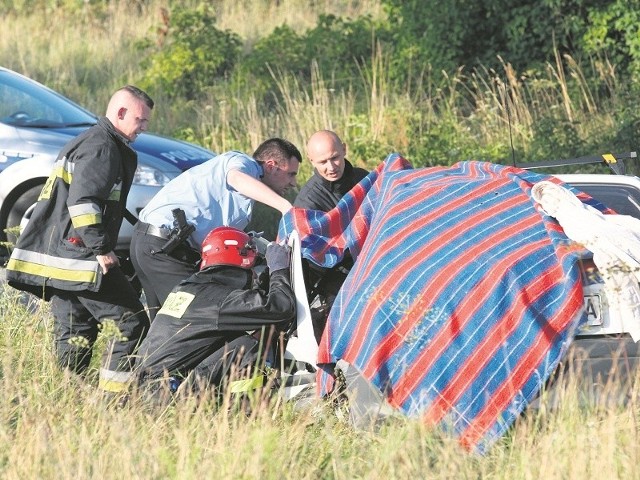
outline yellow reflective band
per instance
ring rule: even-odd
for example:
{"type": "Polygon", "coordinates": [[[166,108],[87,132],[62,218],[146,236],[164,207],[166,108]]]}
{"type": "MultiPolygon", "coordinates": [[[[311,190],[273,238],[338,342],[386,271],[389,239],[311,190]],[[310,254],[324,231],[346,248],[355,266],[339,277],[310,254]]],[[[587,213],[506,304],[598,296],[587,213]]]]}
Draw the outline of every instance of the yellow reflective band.
{"type": "Polygon", "coordinates": [[[177,291],[175,292],[171,292],[167,297],[158,314],[165,314],[177,318],[181,318],[190,304],[194,299],[196,295],[181,291],[177,291]]]}
{"type": "Polygon", "coordinates": [[[51,175],[47,180],[38,198],[38,201],[43,200],[49,199],[51,195],[51,191],[52,191],[55,178],[55,176],[51,175]]]}
{"type": "Polygon", "coordinates": [[[58,178],[62,179],[66,184],[70,184],[72,181],[73,175],[71,171],[62,165],[59,165],[54,168],[52,172],[51,177],[58,178]]]}
{"type": "Polygon", "coordinates": [[[99,388],[105,391],[117,393],[122,392],[127,390],[129,385],[134,378],[132,372],[124,371],[126,372],[117,371],[101,368],[100,371],[99,384],[99,388]]]}
{"type": "Polygon", "coordinates": [[[60,178],[66,183],[68,184],[72,183],[73,174],[68,170],[66,168],[60,167],[62,168],[56,169],[56,175],[60,178]]]}
{"type": "Polygon", "coordinates": [[[68,270],[60,268],[43,265],[26,261],[10,258],[6,268],[12,270],[42,277],[78,282],[90,283],[95,284],[97,280],[97,267],[96,271],[82,270],[68,270]]]}
{"type": "Polygon", "coordinates": [[[74,205],[68,207],[71,216],[76,217],[85,214],[101,214],[101,209],[97,204],[93,203],[82,203],[74,205]]]}
{"type": "Polygon", "coordinates": [[[100,224],[102,221],[102,215],[93,213],[89,214],[79,215],[71,218],[71,220],[73,225],[76,229],[84,226],[100,224]]]}
{"type": "Polygon", "coordinates": [[[74,162],[68,162],[66,157],[55,162],[52,172],[48,178],[37,200],[45,200],[50,198],[54,183],[56,178],[62,179],[66,184],[70,184],[72,181],[74,166],[74,162]]]}
{"type": "Polygon", "coordinates": [[[264,376],[258,376],[243,380],[239,380],[230,382],[228,387],[231,393],[240,393],[261,388],[264,384],[264,376]]]}
{"type": "Polygon", "coordinates": [[[96,203],[82,203],[80,204],[73,205],[68,208],[71,218],[71,220],[75,228],[83,227],[83,226],[99,224],[102,220],[101,209],[96,203]]]}
{"type": "Polygon", "coordinates": [[[617,161],[615,157],[611,154],[603,154],[602,157],[606,163],[617,163],[617,161]]]}
{"type": "Polygon", "coordinates": [[[129,382],[122,382],[114,380],[109,380],[101,378],[99,380],[99,388],[107,392],[118,393],[127,391],[129,386],[129,382]]]}

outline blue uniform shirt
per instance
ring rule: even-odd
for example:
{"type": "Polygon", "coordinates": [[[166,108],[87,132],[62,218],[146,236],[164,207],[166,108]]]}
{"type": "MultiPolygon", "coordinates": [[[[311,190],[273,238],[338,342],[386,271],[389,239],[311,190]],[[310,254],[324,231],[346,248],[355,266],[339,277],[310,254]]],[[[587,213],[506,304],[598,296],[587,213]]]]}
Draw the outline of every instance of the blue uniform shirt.
{"type": "Polygon", "coordinates": [[[238,170],[259,180],[263,174],[262,166],[256,160],[241,152],[231,151],[219,155],[198,166],[193,167],[172,180],[155,195],[139,215],[140,221],[160,227],[173,228],[172,209],[179,208],[184,210],[187,221],[195,226],[195,232],[191,235],[192,246],[200,249],[203,240],[212,229],[221,226],[230,226],[243,230],[251,219],[253,200],[232,188],[227,182],[227,174],[232,170],[238,170]]]}

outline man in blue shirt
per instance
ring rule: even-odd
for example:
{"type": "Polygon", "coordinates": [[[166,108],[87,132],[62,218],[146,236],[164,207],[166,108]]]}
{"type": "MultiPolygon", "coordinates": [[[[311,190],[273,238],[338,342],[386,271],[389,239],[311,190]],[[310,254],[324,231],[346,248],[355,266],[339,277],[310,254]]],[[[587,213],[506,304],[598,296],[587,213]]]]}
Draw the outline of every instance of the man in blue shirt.
{"type": "Polygon", "coordinates": [[[260,145],[252,157],[237,151],[226,152],[181,174],[163,187],[140,213],[130,247],[131,259],[144,290],[151,320],[175,285],[197,271],[197,263],[200,257],[200,246],[206,235],[215,227],[228,226],[244,229],[251,219],[253,202],[258,201],[278,210],[283,214],[293,206],[284,196],[289,188],[297,187],[296,178],[302,157],[299,151],[292,143],[280,138],[271,138],[260,145]],[[184,210],[187,223],[196,227],[189,239],[169,253],[161,251],[169,238],[175,222],[172,211],[177,208],[184,210]]]}

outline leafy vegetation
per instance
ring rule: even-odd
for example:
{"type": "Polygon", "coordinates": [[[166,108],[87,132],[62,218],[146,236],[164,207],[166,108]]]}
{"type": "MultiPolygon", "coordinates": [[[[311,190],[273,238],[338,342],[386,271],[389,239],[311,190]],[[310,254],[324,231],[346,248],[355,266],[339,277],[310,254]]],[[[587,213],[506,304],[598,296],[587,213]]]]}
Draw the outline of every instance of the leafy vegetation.
{"type": "MultiPolygon", "coordinates": [[[[394,150],[402,153],[416,166],[446,165],[470,158],[504,163],[636,149],[640,124],[637,76],[640,66],[639,2],[582,0],[453,1],[347,0],[220,0],[212,3],[195,0],[0,0],[0,64],[35,78],[100,114],[113,90],[125,83],[137,83],[152,91],[157,104],[151,128],[221,151],[236,149],[252,152],[266,137],[282,136],[303,147],[309,135],[319,128],[335,129],[347,143],[349,159],[371,169],[394,150]]],[[[157,410],[138,398],[118,410],[96,392],[97,365],[82,379],[56,369],[49,334],[52,316],[45,305],[6,290],[0,298],[0,375],[5,401],[0,403],[0,475],[4,478],[405,478],[601,478],[637,478],[639,474],[637,381],[625,405],[599,409],[570,386],[556,404],[543,401],[541,409],[529,412],[484,458],[462,452],[453,441],[417,421],[407,419],[389,423],[376,432],[355,431],[323,401],[302,412],[277,402],[257,407],[250,417],[234,415],[210,402],[185,402],[157,410]]],[[[257,204],[252,228],[273,232],[278,214],[257,204]]],[[[308,162],[303,162],[300,183],[311,174],[308,162]]]]}
{"type": "MultiPolygon", "coordinates": [[[[593,0],[496,2],[371,0],[367,2],[325,1],[309,5],[298,0],[266,2],[135,1],[77,0],[0,2],[6,16],[2,25],[7,33],[0,42],[0,62],[51,85],[98,112],[113,89],[125,82],[137,83],[151,92],[159,104],[153,124],[156,130],[202,144],[217,151],[235,148],[250,152],[268,136],[285,136],[302,147],[313,130],[329,127],[339,132],[349,145],[349,158],[370,169],[393,151],[401,151],[416,166],[449,164],[472,158],[496,162],[525,161],[634,149],[638,131],[636,82],[639,56],[637,28],[640,5],[619,0],[597,2],[593,0]],[[59,36],[37,35],[48,21],[60,25],[59,36]],[[302,10],[308,11],[305,21],[283,21],[302,10]],[[261,25],[260,31],[243,29],[246,24],[261,25]],[[23,31],[33,32],[25,43],[23,31]],[[245,16],[259,15],[250,23],[245,16]]],[[[303,182],[311,172],[307,164],[300,173],[303,182]]]]}
{"type": "Polygon", "coordinates": [[[232,71],[240,54],[241,40],[237,35],[231,32],[218,30],[215,26],[216,21],[213,8],[203,4],[194,9],[175,7],[170,18],[164,13],[162,27],[158,29],[162,34],[158,36],[156,46],[149,49],[153,52],[142,65],[145,73],[140,83],[141,87],[153,94],[158,91],[166,93],[170,99],[195,99],[215,81],[227,77],[232,71]]]}
{"type": "MultiPolygon", "coordinates": [[[[318,400],[296,410],[292,404],[279,402],[277,396],[253,398],[251,415],[235,413],[228,397],[221,407],[212,399],[186,399],[163,407],[134,396],[123,406],[120,400],[102,396],[97,389],[98,364],[95,360],[84,378],[57,369],[50,332],[52,320],[47,304],[7,289],[0,298],[0,379],[4,400],[0,405],[0,477],[5,478],[111,479],[130,478],[192,479],[205,478],[315,479],[388,478],[504,478],[600,478],[604,471],[610,479],[638,478],[640,449],[637,425],[637,389],[630,390],[628,405],[607,408],[586,402],[573,379],[557,398],[544,394],[538,409],[531,410],[483,457],[463,451],[451,438],[418,421],[406,418],[394,418],[375,429],[355,430],[347,424],[346,411],[333,408],[330,402],[318,400]]],[[[615,384],[597,390],[605,395],[617,393],[615,384]]],[[[104,337],[96,348],[104,348],[104,337]]]]}

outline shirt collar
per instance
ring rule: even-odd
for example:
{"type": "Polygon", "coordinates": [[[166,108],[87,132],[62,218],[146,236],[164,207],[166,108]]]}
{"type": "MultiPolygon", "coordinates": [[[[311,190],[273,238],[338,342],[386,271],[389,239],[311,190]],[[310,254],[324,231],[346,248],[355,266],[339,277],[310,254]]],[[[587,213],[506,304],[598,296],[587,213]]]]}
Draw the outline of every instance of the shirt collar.
{"type": "Polygon", "coordinates": [[[106,129],[113,134],[126,145],[130,146],[132,142],[128,138],[123,135],[115,128],[110,120],[105,116],[99,118],[98,123],[106,129]]]}

